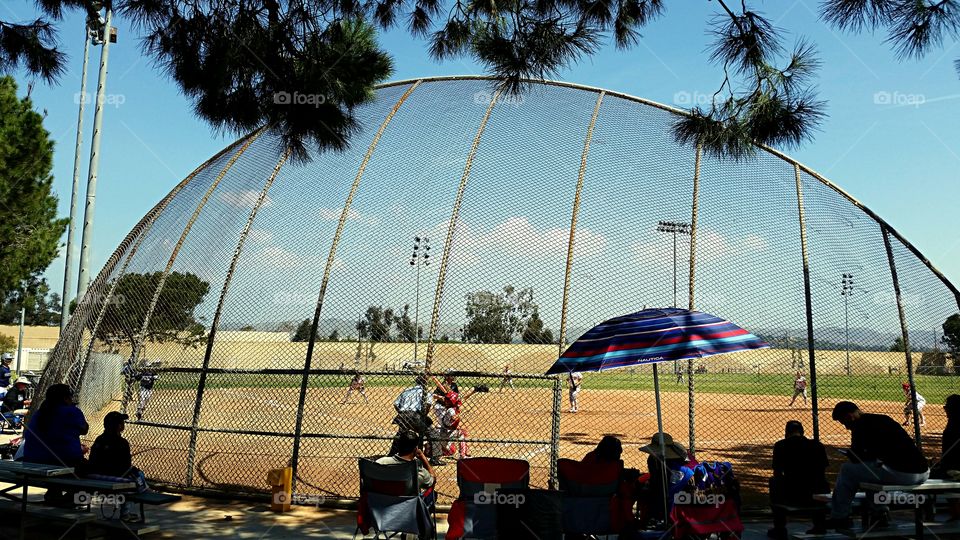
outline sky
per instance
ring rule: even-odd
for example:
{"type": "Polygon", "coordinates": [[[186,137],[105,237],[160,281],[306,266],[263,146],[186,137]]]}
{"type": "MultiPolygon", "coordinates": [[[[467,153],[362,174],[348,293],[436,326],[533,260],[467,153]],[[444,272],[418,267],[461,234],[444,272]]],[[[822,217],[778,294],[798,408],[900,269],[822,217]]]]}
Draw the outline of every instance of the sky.
{"type": "MultiPolygon", "coordinates": [[[[812,141],[785,152],[833,181],[890,223],[952,281],[960,284],[960,239],[955,218],[960,192],[960,78],[953,65],[960,52],[955,40],[917,60],[899,61],[880,33],[855,35],[838,32],[818,20],[815,0],[752,1],[751,5],[771,18],[794,41],[802,37],[816,45],[823,63],[818,80],[819,97],[828,101],[828,117],[812,141]]],[[[138,220],[188,173],[237,137],[235,133],[218,133],[192,114],[191,104],[143,52],[137,32],[122,18],[115,20],[120,39],[111,49],[92,255],[94,277],[117,245],[138,220]]],[[[643,30],[639,44],[625,52],[606,46],[598,55],[582,59],[556,75],[554,79],[609,89],[686,109],[709,98],[721,83],[721,70],[709,62],[707,22],[720,6],[707,0],[670,3],[666,14],[643,30]]],[[[61,215],[67,216],[72,177],[82,54],[82,17],[70,14],[57,24],[62,49],[70,56],[65,75],[52,87],[21,74],[15,73],[22,95],[30,84],[34,105],[47,113],[45,124],[56,144],[53,175],[61,215]]],[[[394,58],[394,80],[440,75],[482,74],[484,69],[468,59],[438,63],[428,56],[425,44],[398,30],[382,34],[381,43],[394,58]]],[[[0,19],[25,21],[37,16],[32,1],[10,0],[0,3],[0,19]]],[[[81,182],[85,185],[93,110],[90,105],[85,114],[81,182]]],[[[45,275],[54,291],[62,289],[63,256],[50,265],[45,275]]],[[[95,90],[99,49],[92,49],[88,92],[95,90]]]]}

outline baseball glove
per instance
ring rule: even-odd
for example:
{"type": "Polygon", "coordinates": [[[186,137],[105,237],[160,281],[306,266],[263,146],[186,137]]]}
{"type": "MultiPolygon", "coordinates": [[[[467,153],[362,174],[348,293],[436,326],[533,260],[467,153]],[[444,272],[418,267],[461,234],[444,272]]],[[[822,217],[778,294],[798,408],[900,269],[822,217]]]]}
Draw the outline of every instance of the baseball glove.
{"type": "Polygon", "coordinates": [[[490,392],[489,386],[482,384],[481,385],[477,385],[473,387],[474,392],[479,393],[485,393],[490,392]]]}

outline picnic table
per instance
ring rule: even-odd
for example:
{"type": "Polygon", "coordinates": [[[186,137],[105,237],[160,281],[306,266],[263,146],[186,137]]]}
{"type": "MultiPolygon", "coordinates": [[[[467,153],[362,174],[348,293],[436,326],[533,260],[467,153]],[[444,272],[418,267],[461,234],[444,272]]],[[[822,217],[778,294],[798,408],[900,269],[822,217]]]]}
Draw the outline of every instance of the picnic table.
{"type": "Polygon", "coordinates": [[[19,540],[25,540],[25,527],[28,499],[28,490],[32,480],[66,476],[74,473],[74,469],[70,467],[8,461],[0,461],[0,471],[7,473],[12,477],[11,486],[0,491],[0,495],[7,499],[20,503],[21,513],[21,518],[19,532],[19,540]],[[18,488],[22,488],[22,492],[19,498],[11,493],[18,488]]]}

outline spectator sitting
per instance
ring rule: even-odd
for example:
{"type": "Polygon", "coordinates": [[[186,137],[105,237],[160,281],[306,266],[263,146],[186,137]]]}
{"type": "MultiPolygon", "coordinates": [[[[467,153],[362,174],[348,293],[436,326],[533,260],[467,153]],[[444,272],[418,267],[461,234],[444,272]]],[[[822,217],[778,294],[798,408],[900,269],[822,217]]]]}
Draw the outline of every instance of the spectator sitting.
{"type": "MultiPolygon", "coordinates": [[[[768,531],[767,537],[784,540],[788,537],[786,527],[787,517],[785,511],[773,505],[809,505],[812,501],[812,495],[819,493],[829,493],[829,486],[825,474],[828,463],[825,447],[818,441],[805,437],[802,423],[796,420],[791,420],[786,423],[785,438],[775,443],[773,450],[773,475],[769,483],[770,500],[773,512],[774,527],[768,531]]],[[[824,530],[821,515],[814,517],[814,528],[807,532],[811,534],[820,533],[824,530]]]]}
{"type": "MultiPolygon", "coordinates": [[[[107,414],[103,419],[104,432],[96,439],[91,448],[88,469],[90,478],[112,481],[132,481],[136,483],[138,492],[143,492],[148,490],[143,472],[132,466],[132,457],[129,443],[122,435],[128,415],[114,411],[107,414]]],[[[132,510],[132,503],[126,503],[120,518],[126,521],[136,521],[136,517],[132,510]]]]}
{"type": "Polygon", "coordinates": [[[22,416],[26,413],[25,409],[30,406],[30,400],[26,399],[27,395],[27,389],[30,384],[28,380],[22,378],[17,380],[4,397],[0,406],[0,412],[6,418],[15,426],[19,424],[18,416],[22,416]]]}
{"type": "MultiPolygon", "coordinates": [[[[944,408],[947,418],[947,424],[943,431],[942,438],[942,449],[941,460],[931,469],[931,477],[951,480],[954,476],[947,472],[952,471],[960,471],[960,395],[952,394],[946,398],[944,408]]],[[[948,506],[951,520],[960,520],[960,499],[949,499],[948,506]]]]}
{"type": "MultiPolygon", "coordinates": [[[[80,443],[80,437],[88,433],[89,427],[83,414],[74,402],[73,393],[69,386],[62,384],[54,384],[47,389],[43,401],[30,420],[24,433],[24,447],[23,462],[60,466],[74,467],[76,476],[85,475],[87,463],[83,456],[88,450],[80,443]]],[[[45,501],[50,504],[61,505],[72,505],[72,493],[66,493],[55,490],[48,490],[45,495],[45,501]]]]}
{"type": "Polygon", "coordinates": [[[840,530],[849,529],[852,523],[850,517],[852,503],[862,481],[903,485],[916,485],[928,480],[930,472],[927,461],[912,439],[895,420],[886,415],[863,413],[855,403],[841,400],[834,408],[832,418],[851,431],[851,446],[848,456],[850,462],[843,464],[838,476],[832,499],[833,504],[828,527],[840,530]]]}
{"type": "MultiPolygon", "coordinates": [[[[617,503],[621,519],[628,520],[632,515],[633,506],[638,500],[639,487],[638,480],[640,474],[637,469],[631,469],[622,468],[620,475],[620,479],[617,492],[617,503]]],[[[599,442],[595,449],[587,453],[581,461],[581,463],[600,466],[614,464],[623,467],[622,457],[622,443],[617,437],[606,435],[599,442]]]]}
{"type": "Polygon", "coordinates": [[[416,460],[418,469],[418,480],[420,492],[428,506],[432,508],[436,498],[434,493],[431,489],[435,482],[435,472],[427,457],[420,448],[420,439],[417,433],[409,429],[399,434],[394,443],[396,453],[376,459],[377,463],[389,465],[398,464],[416,460]]]}
{"type": "Polygon", "coordinates": [[[680,468],[687,467],[691,468],[696,465],[688,456],[686,448],[678,443],[674,442],[670,434],[663,433],[663,449],[661,449],[660,432],[651,436],[651,443],[639,449],[648,454],[647,462],[650,480],[647,484],[647,521],[653,521],[653,527],[665,526],[674,497],[681,487],[681,482],[684,476],[680,468]]]}

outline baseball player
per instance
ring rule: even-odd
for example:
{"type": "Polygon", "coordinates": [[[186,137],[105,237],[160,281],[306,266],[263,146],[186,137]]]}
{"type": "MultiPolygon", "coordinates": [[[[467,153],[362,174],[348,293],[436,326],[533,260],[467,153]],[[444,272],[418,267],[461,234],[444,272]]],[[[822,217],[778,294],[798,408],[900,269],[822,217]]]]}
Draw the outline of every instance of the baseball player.
{"type": "Polygon", "coordinates": [[[158,377],[156,373],[151,370],[151,367],[156,367],[160,365],[160,361],[148,362],[145,370],[137,373],[134,378],[139,382],[139,397],[136,415],[137,421],[141,421],[146,408],[152,396],[154,385],[158,377]]]}
{"type": "Polygon", "coordinates": [[[361,373],[358,370],[354,375],[350,382],[345,396],[341,404],[346,404],[351,396],[352,392],[357,391],[363,398],[365,403],[368,403],[368,399],[365,392],[365,380],[361,373]]]}
{"type": "Polygon", "coordinates": [[[11,386],[12,372],[10,365],[13,360],[13,354],[4,352],[2,355],[2,361],[0,361],[0,389],[6,389],[11,386]]]}
{"type": "Polygon", "coordinates": [[[679,384],[683,383],[684,379],[684,375],[683,370],[679,364],[680,363],[675,363],[674,369],[675,369],[676,380],[676,384],[679,384]]]}
{"type": "Polygon", "coordinates": [[[574,413],[578,412],[578,407],[577,398],[581,388],[583,376],[580,372],[571,371],[568,376],[569,386],[569,392],[570,410],[569,412],[574,413]]]}
{"type": "MultiPolygon", "coordinates": [[[[901,384],[906,400],[904,407],[904,412],[905,420],[902,425],[905,426],[909,425],[913,409],[912,404],[912,395],[910,383],[906,382],[901,384]]],[[[917,401],[916,405],[920,428],[925,425],[925,419],[922,410],[926,403],[925,398],[917,392],[916,395],[917,401]]]]}
{"type": "Polygon", "coordinates": [[[790,405],[792,407],[797,397],[802,395],[805,406],[807,403],[807,381],[801,372],[797,370],[793,388],[794,389],[793,396],[790,405]]]}
{"type": "Polygon", "coordinates": [[[506,364],[504,368],[502,378],[499,385],[498,392],[503,390],[504,387],[508,385],[512,389],[510,390],[515,390],[509,364],[506,364]]]}

